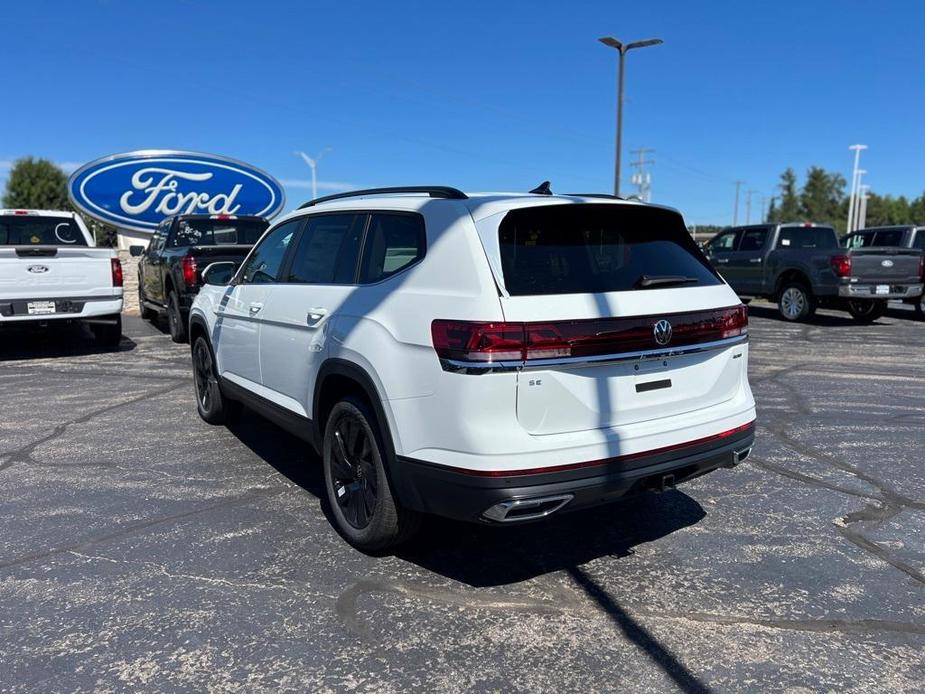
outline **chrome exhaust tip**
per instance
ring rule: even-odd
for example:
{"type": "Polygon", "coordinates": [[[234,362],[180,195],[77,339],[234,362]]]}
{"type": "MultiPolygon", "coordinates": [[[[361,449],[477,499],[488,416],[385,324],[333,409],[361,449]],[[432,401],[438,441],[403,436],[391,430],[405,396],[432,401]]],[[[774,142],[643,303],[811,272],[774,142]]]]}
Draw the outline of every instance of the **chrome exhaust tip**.
{"type": "Polygon", "coordinates": [[[488,520],[504,523],[531,520],[546,517],[561,509],[574,498],[574,494],[563,494],[522,499],[511,499],[500,502],[488,508],[482,513],[482,517],[488,520]]]}

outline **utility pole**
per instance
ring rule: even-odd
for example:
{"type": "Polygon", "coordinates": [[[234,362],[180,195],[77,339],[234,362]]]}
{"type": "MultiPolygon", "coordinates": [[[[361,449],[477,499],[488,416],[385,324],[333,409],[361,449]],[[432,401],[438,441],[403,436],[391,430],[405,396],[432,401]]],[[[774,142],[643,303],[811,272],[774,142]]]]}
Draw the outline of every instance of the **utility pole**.
{"type": "Polygon", "coordinates": [[[753,193],[758,192],[754,190],[750,189],[746,191],[746,224],[750,224],[751,207],[752,197],[753,193]]]}
{"type": "Polygon", "coordinates": [[[735,181],[736,189],[734,211],[733,226],[736,226],[738,222],[738,212],[739,204],[740,186],[746,181],[738,180],[735,181]]]}
{"type": "Polygon", "coordinates": [[[638,160],[631,163],[632,167],[639,170],[633,174],[631,181],[637,187],[640,199],[644,202],[651,202],[651,174],[645,170],[646,165],[655,165],[654,159],[646,159],[646,153],[654,153],[655,149],[642,147],[631,151],[631,153],[638,156],[638,160]]]}
{"type": "Polygon", "coordinates": [[[625,44],[613,37],[607,36],[599,39],[600,42],[609,47],[616,49],[619,53],[618,80],[617,88],[618,92],[617,105],[615,169],[614,194],[619,197],[620,192],[622,133],[622,128],[624,92],[624,60],[626,53],[633,49],[660,44],[664,41],[659,38],[648,39],[625,44]]]}
{"type": "Polygon", "coordinates": [[[852,182],[850,195],[847,232],[849,233],[854,230],[853,223],[857,210],[857,192],[859,184],[859,160],[861,151],[867,149],[867,145],[859,144],[849,146],[849,150],[854,150],[854,161],[852,173],[852,182]]]}

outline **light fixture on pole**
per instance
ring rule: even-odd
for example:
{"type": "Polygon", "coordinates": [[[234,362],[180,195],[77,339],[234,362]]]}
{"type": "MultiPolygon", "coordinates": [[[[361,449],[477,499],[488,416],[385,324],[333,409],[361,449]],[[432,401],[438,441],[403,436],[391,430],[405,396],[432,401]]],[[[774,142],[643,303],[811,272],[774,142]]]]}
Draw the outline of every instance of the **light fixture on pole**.
{"type": "Polygon", "coordinates": [[[849,146],[849,150],[853,150],[855,153],[852,175],[851,193],[850,194],[847,233],[854,230],[852,225],[857,209],[857,190],[859,183],[858,176],[860,151],[867,149],[867,145],[860,144],[849,146]]]}
{"type": "Polygon", "coordinates": [[[619,196],[620,192],[621,157],[622,139],[622,117],[624,94],[624,58],[626,53],[633,49],[660,44],[664,41],[659,38],[654,38],[632,42],[625,44],[613,37],[600,37],[600,42],[607,46],[615,49],[619,52],[617,112],[615,169],[614,194],[619,196]]]}
{"type": "Polygon", "coordinates": [[[314,158],[301,151],[296,151],[295,154],[301,157],[310,168],[311,172],[312,200],[317,199],[317,180],[316,173],[317,165],[326,152],[332,151],[330,147],[326,147],[316,156],[314,158]]]}

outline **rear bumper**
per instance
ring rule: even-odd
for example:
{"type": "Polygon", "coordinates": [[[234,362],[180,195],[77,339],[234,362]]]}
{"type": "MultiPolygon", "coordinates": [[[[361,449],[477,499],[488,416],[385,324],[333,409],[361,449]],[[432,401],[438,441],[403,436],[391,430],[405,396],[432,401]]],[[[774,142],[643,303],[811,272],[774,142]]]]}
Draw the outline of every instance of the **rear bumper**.
{"type": "Polygon", "coordinates": [[[609,502],[628,495],[671,487],[722,467],[732,468],[747,456],[754,441],[754,422],[731,435],[701,443],[696,442],[669,450],[621,457],[523,474],[496,474],[432,464],[399,456],[390,470],[392,484],[402,504],[415,510],[460,520],[482,522],[511,522],[531,520],[555,512],[581,509],[609,502]]]}
{"type": "Polygon", "coordinates": [[[121,294],[116,296],[70,297],[48,297],[44,298],[0,300],[0,323],[24,323],[32,321],[58,321],[77,320],[121,313],[123,306],[123,298],[121,294]],[[33,301],[55,301],[55,312],[47,314],[28,314],[28,304],[33,301]]]}
{"type": "Polygon", "coordinates": [[[923,287],[921,283],[917,284],[901,283],[885,283],[879,284],[854,284],[840,285],[838,291],[839,297],[862,299],[897,299],[912,298],[922,294],[923,287]],[[885,285],[889,288],[889,292],[884,294],[877,294],[877,287],[885,285]]]}

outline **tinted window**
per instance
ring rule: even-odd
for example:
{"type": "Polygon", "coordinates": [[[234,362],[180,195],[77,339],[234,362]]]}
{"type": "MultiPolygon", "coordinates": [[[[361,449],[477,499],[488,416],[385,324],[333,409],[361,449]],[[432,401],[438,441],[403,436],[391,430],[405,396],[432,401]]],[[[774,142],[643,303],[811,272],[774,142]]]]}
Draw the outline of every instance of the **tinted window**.
{"type": "Polygon", "coordinates": [[[755,251],[760,250],[764,247],[768,234],[768,230],[764,228],[762,229],[750,229],[744,231],[739,245],[738,250],[743,251],[755,251]]]}
{"type": "Polygon", "coordinates": [[[777,248],[810,248],[829,249],[838,247],[837,236],[831,227],[782,227],[780,233],[777,248]]]}
{"type": "Polygon", "coordinates": [[[722,233],[713,239],[712,239],[709,245],[713,252],[717,252],[730,251],[734,250],[736,242],[739,232],[735,231],[722,233]]]}
{"type": "Polygon", "coordinates": [[[919,228],[915,233],[915,237],[913,241],[913,247],[920,249],[925,249],[925,228],[919,228]]]}
{"type": "Polygon", "coordinates": [[[338,214],[334,215],[321,215],[309,217],[294,254],[287,281],[293,282],[323,284],[350,284],[354,282],[361,238],[366,219],[366,214],[338,214]]]}
{"type": "Polygon", "coordinates": [[[370,283],[380,281],[400,271],[423,257],[425,250],[425,235],[423,219],[417,215],[406,215],[375,213],[371,217],[365,244],[361,277],[361,283],[370,283]]]}
{"type": "Polygon", "coordinates": [[[892,229],[888,230],[877,231],[874,235],[872,246],[901,246],[903,241],[904,231],[903,229],[892,229]]]}
{"type": "Polygon", "coordinates": [[[860,233],[856,234],[852,234],[845,239],[844,245],[848,248],[860,248],[871,245],[873,238],[873,234],[867,234],[860,233]]]}
{"type": "Polygon", "coordinates": [[[302,220],[293,220],[278,227],[267,235],[253,250],[244,267],[241,278],[242,283],[270,283],[278,281],[278,276],[286,251],[294,233],[300,224],[302,220]]]}
{"type": "Polygon", "coordinates": [[[87,241],[74,220],[60,217],[45,217],[34,215],[2,215],[0,219],[0,245],[26,245],[87,246],[87,241]]]}
{"type": "Polygon", "coordinates": [[[685,228],[681,216],[671,211],[648,207],[585,204],[535,207],[510,211],[499,227],[500,252],[505,285],[510,295],[533,295],[579,293],[595,293],[670,286],[715,285],[721,283],[685,228]],[[679,283],[657,283],[659,279],[670,282],[672,278],[679,283]]]}
{"type": "Polygon", "coordinates": [[[181,247],[211,245],[254,245],[268,226],[268,221],[256,219],[232,219],[226,220],[202,218],[200,219],[179,219],[173,238],[170,242],[170,247],[181,247]]]}

